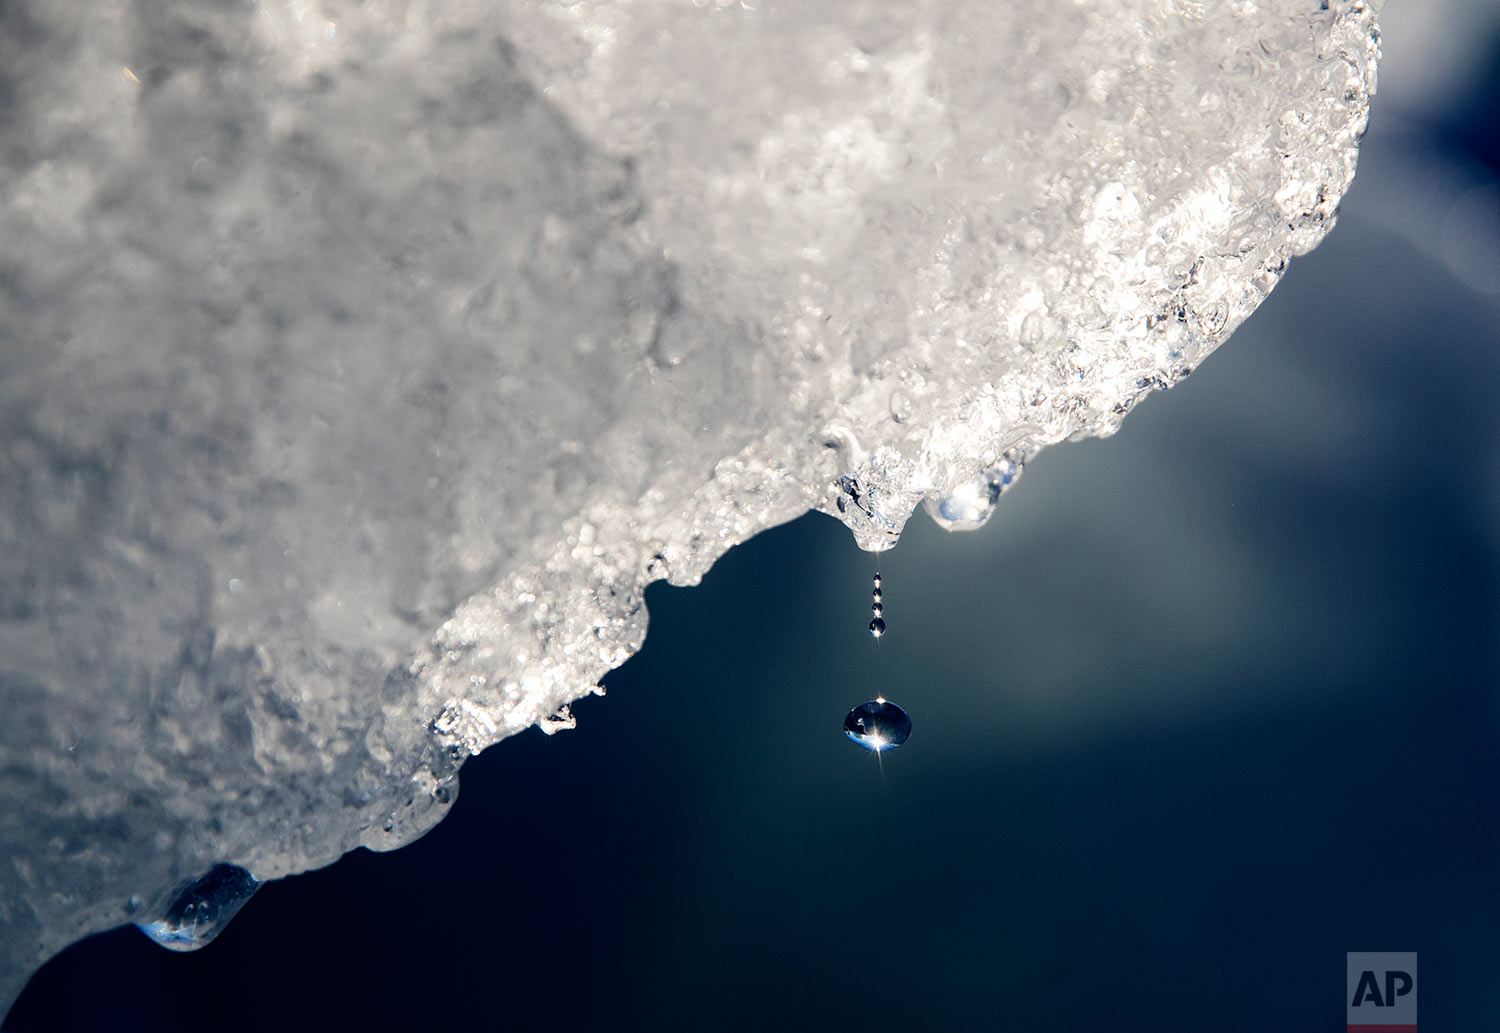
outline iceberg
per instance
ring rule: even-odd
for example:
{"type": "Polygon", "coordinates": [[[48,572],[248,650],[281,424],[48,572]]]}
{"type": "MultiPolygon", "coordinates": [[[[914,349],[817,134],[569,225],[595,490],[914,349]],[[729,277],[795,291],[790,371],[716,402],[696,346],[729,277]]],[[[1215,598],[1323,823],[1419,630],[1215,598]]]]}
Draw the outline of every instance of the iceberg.
{"type": "Polygon", "coordinates": [[[1372,7],[1357,0],[1068,0],[781,3],[770,0],[525,0],[428,5],[417,0],[276,0],[223,6],[137,0],[96,11],[23,0],[0,9],[0,643],[0,1009],[39,962],[87,933],[134,921],[174,950],[200,946],[260,882],[329,863],[351,848],[391,849],[422,835],[452,804],[462,759],[524,728],[570,728],[570,706],[644,641],[646,584],[692,585],[732,545],[815,508],[846,522],[863,549],[890,549],[919,503],[952,529],[979,526],[1039,448],[1114,431],[1138,400],[1187,376],[1271,292],[1288,261],[1322,239],[1351,180],[1374,86],[1379,40],[1372,7]]]}

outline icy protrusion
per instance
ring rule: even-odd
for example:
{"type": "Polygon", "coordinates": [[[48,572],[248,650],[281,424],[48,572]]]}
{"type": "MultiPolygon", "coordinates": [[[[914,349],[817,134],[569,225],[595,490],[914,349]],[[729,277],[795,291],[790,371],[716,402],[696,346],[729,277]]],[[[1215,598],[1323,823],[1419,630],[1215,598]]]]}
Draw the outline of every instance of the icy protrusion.
{"type": "Polygon", "coordinates": [[[233,865],[221,864],[211,869],[205,876],[182,890],[161,919],[137,922],[138,927],[157,943],[171,950],[182,952],[197,950],[213,941],[262,884],[243,869],[233,865]]]}
{"type": "Polygon", "coordinates": [[[1290,257],[1320,239],[1350,178],[1374,80],[1376,27],[1364,3],[1074,0],[779,3],[313,0],[208,5],[170,0],[85,7],[20,0],[0,13],[0,96],[8,97],[0,164],[0,657],[0,1002],[41,957],[89,931],[167,911],[175,888],[226,862],[266,879],[326,863],[359,843],[383,850],[411,840],[446,813],[463,756],[541,720],[550,722],[642,643],[648,582],[693,583],[734,543],[816,507],[846,520],[867,549],[889,548],[924,495],[951,495],[1007,453],[1112,430],[1141,395],[1185,376],[1267,294],[1290,257]]]}

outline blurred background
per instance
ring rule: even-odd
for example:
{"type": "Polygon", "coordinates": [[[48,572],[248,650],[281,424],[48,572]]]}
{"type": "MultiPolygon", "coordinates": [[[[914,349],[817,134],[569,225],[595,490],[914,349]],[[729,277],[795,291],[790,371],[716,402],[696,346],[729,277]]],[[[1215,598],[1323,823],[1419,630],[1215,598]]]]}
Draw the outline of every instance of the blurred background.
{"type": "Polygon", "coordinates": [[[454,813],[425,839],[389,855],[357,851],[330,868],[266,886],[207,950],[172,955],[129,927],[75,945],[35,975],[4,1030],[319,1030],[351,1028],[610,1029],[1337,1029],[1347,951],[1418,951],[1424,1029],[1493,1029],[1500,954],[1500,523],[1500,4],[1402,0],[1384,11],[1385,63],[1357,179],[1328,241],[1296,262],[1265,306],[1185,384],[1142,405],[1115,438],[1049,449],[1034,461],[982,531],[949,536],[919,512],[898,549],[879,558],[857,551],[842,525],[813,515],[732,550],[696,589],[653,586],[646,648],[607,680],[608,696],[576,705],[576,731],[516,736],[466,764],[454,813]],[[842,737],[843,714],[878,694],[904,705],[915,723],[911,742],[878,761],[842,737]],[[870,575],[882,571],[889,634],[877,647],[867,634],[870,575]]]}

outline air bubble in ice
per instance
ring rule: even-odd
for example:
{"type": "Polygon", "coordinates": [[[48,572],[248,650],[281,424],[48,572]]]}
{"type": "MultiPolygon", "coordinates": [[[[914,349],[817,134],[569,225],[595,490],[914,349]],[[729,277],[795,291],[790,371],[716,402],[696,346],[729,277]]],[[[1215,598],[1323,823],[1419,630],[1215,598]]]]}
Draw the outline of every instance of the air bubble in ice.
{"type": "Polygon", "coordinates": [[[1046,333],[1046,318],[1039,312],[1033,311],[1024,318],[1021,325],[1018,339],[1018,343],[1028,351],[1034,351],[1042,342],[1046,333]]]}
{"type": "Polygon", "coordinates": [[[881,697],[853,708],[845,718],[844,729],[850,740],[874,752],[883,752],[905,743],[911,734],[911,719],[901,707],[881,697]]]}
{"type": "Polygon", "coordinates": [[[892,391],[888,400],[888,408],[892,419],[897,423],[905,423],[910,421],[913,411],[913,403],[911,397],[899,388],[892,391]]]}
{"type": "Polygon", "coordinates": [[[136,923],[139,928],[160,945],[174,951],[188,951],[197,950],[213,940],[262,884],[247,871],[235,865],[220,864],[214,866],[207,874],[181,891],[163,918],[153,921],[136,923]]]}

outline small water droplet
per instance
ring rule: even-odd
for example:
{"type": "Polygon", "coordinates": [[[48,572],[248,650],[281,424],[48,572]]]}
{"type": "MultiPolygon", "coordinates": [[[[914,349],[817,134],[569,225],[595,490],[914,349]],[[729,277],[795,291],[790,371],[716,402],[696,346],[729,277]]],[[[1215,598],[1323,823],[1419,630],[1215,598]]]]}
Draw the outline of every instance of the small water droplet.
{"type": "Polygon", "coordinates": [[[879,588],[875,588],[872,594],[873,601],[877,603],[883,601],[883,596],[882,592],[879,588]]]}
{"type": "Polygon", "coordinates": [[[872,751],[882,752],[903,744],[910,736],[912,727],[910,718],[901,707],[882,698],[877,699],[853,708],[845,718],[844,727],[847,736],[854,742],[872,751]]]}
{"type": "Polygon", "coordinates": [[[886,630],[886,625],[882,618],[877,617],[869,623],[869,630],[872,636],[878,639],[883,636],[886,630]]]}
{"type": "Polygon", "coordinates": [[[883,606],[878,600],[872,604],[872,609],[874,617],[879,617],[883,616],[883,606]]]}
{"type": "Polygon", "coordinates": [[[220,864],[214,866],[207,874],[181,891],[163,918],[150,922],[137,922],[137,926],[158,944],[173,951],[191,951],[201,948],[213,940],[261,885],[248,871],[235,865],[220,864]]]}

